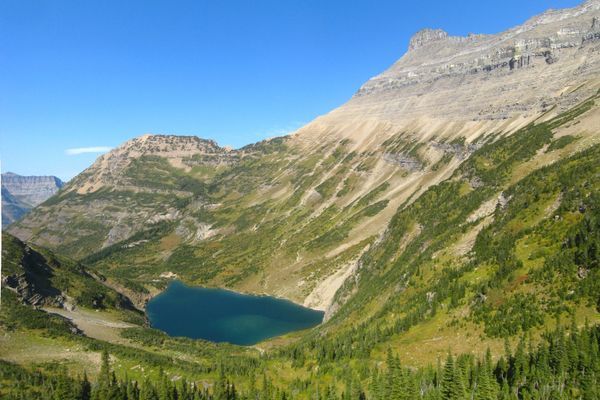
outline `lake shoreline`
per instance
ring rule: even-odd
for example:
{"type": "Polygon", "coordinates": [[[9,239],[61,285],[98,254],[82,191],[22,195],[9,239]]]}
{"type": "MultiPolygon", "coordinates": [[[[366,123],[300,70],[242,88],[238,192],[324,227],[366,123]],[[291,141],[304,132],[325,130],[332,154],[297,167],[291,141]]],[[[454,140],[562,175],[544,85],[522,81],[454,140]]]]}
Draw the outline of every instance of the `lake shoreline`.
{"type": "Polygon", "coordinates": [[[306,307],[290,300],[264,294],[246,294],[226,288],[215,288],[191,285],[181,280],[171,280],[165,289],[147,302],[146,309],[146,316],[150,326],[166,333],[171,336],[180,336],[217,342],[226,342],[237,345],[252,346],[258,343],[293,332],[313,328],[323,323],[325,312],[306,307]]]}

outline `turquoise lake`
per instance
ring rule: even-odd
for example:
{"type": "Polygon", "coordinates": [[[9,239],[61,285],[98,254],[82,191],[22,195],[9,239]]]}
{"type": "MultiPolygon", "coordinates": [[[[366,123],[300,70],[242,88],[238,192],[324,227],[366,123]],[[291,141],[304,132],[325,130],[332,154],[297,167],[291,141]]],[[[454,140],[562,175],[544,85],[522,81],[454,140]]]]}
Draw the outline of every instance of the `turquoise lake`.
{"type": "Polygon", "coordinates": [[[313,327],[321,323],[324,316],[323,312],[303,307],[289,301],[267,296],[246,295],[227,290],[188,286],[178,281],[172,281],[166,290],[148,302],[146,312],[152,327],[163,331],[171,336],[181,336],[196,339],[203,339],[215,342],[226,342],[239,345],[252,345],[266,339],[282,335],[294,331],[313,327]]]}

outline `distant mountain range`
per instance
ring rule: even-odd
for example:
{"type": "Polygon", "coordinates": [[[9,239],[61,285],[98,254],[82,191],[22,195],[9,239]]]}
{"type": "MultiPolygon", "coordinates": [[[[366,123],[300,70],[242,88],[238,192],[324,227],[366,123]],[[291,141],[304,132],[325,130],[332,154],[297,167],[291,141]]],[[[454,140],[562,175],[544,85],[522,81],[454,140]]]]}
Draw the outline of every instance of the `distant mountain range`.
{"type": "Polygon", "coordinates": [[[10,172],[2,174],[1,196],[2,198],[2,227],[5,227],[19,219],[32,208],[43,202],[57,192],[64,184],[60,179],[54,176],[23,176],[10,172]]]}

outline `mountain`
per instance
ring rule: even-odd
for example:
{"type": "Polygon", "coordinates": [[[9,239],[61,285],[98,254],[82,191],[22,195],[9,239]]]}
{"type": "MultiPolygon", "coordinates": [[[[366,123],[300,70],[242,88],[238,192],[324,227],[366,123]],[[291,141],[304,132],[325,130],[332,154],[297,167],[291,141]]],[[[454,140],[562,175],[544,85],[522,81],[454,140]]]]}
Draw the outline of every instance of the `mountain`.
{"type": "Polygon", "coordinates": [[[2,233],[4,267],[2,281],[5,288],[9,288],[19,299],[24,304],[35,306],[46,306],[73,309],[77,306],[99,309],[114,308],[136,311],[130,300],[104,285],[100,279],[81,265],[73,261],[57,255],[45,249],[33,248],[8,234],[2,233]]]}
{"type": "Polygon", "coordinates": [[[22,202],[16,198],[6,189],[3,186],[1,190],[2,204],[2,226],[6,226],[22,217],[30,208],[28,205],[22,202]]]}
{"type": "Polygon", "coordinates": [[[63,182],[59,178],[52,176],[23,176],[8,172],[2,174],[2,226],[5,227],[19,219],[32,208],[41,203],[53,195],[63,186],[63,182]]]}
{"type": "MultiPolygon", "coordinates": [[[[124,280],[151,282],[167,270],[196,283],[231,286],[241,290],[272,293],[324,309],[330,305],[335,291],[352,272],[361,253],[384,232],[392,216],[431,187],[449,178],[458,167],[484,144],[515,133],[535,121],[549,120],[595,94],[600,86],[598,68],[599,2],[589,1],[576,8],[548,12],[502,34],[452,37],[439,30],[423,30],[412,37],[409,51],[387,71],[369,80],[348,103],[311,123],[294,134],[234,150],[221,149],[216,143],[193,137],[147,135],[130,141],[102,157],[67,185],[61,193],[9,229],[15,235],[81,259],[89,257],[108,273],[111,269],[124,280]],[[227,256],[214,259],[215,248],[227,256]],[[131,266],[125,270],[119,267],[122,262],[131,266]]],[[[592,144],[598,121],[597,112],[591,112],[577,121],[578,148],[592,144]]],[[[567,135],[575,129],[557,129],[556,137],[567,135]]]]}
{"type": "MultiPolygon", "coordinates": [[[[102,278],[103,285],[127,294],[140,306],[175,277],[189,283],[280,296],[327,312],[324,325],[244,349],[174,338],[140,325],[118,332],[92,332],[88,347],[95,351],[108,348],[116,355],[120,376],[149,381],[144,369],[169,370],[169,380],[158,374],[161,386],[184,377],[212,382],[214,398],[232,398],[225,374],[235,376],[235,386],[256,399],[257,372],[262,380],[261,398],[319,398],[319,386],[333,399],[341,389],[348,398],[388,399],[419,398],[449,399],[474,398],[595,398],[598,379],[600,299],[600,0],[590,0],[575,8],[549,11],[501,34],[454,37],[433,28],[414,34],[407,53],[386,71],[366,82],[348,102],[291,134],[233,150],[193,136],[147,135],[130,140],[102,157],[7,231],[38,249],[70,257],[102,278]]],[[[58,344],[72,348],[74,339],[62,336],[58,344]]],[[[110,314],[103,314],[103,324],[115,323],[110,314]]]]}

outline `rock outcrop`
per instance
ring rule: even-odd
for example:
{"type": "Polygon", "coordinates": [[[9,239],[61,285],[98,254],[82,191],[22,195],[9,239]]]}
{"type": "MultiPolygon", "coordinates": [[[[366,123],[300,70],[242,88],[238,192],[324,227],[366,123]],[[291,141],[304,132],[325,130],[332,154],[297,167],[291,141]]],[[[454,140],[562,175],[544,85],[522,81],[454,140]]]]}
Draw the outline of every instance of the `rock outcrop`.
{"type": "Polygon", "coordinates": [[[427,28],[420,31],[415,34],[411,39],[409,43],[409,50],[412,51],[416,50],[434,42],[443,40],[448,38],[448,33],[441,29],[431,29],[427,28]]]}

